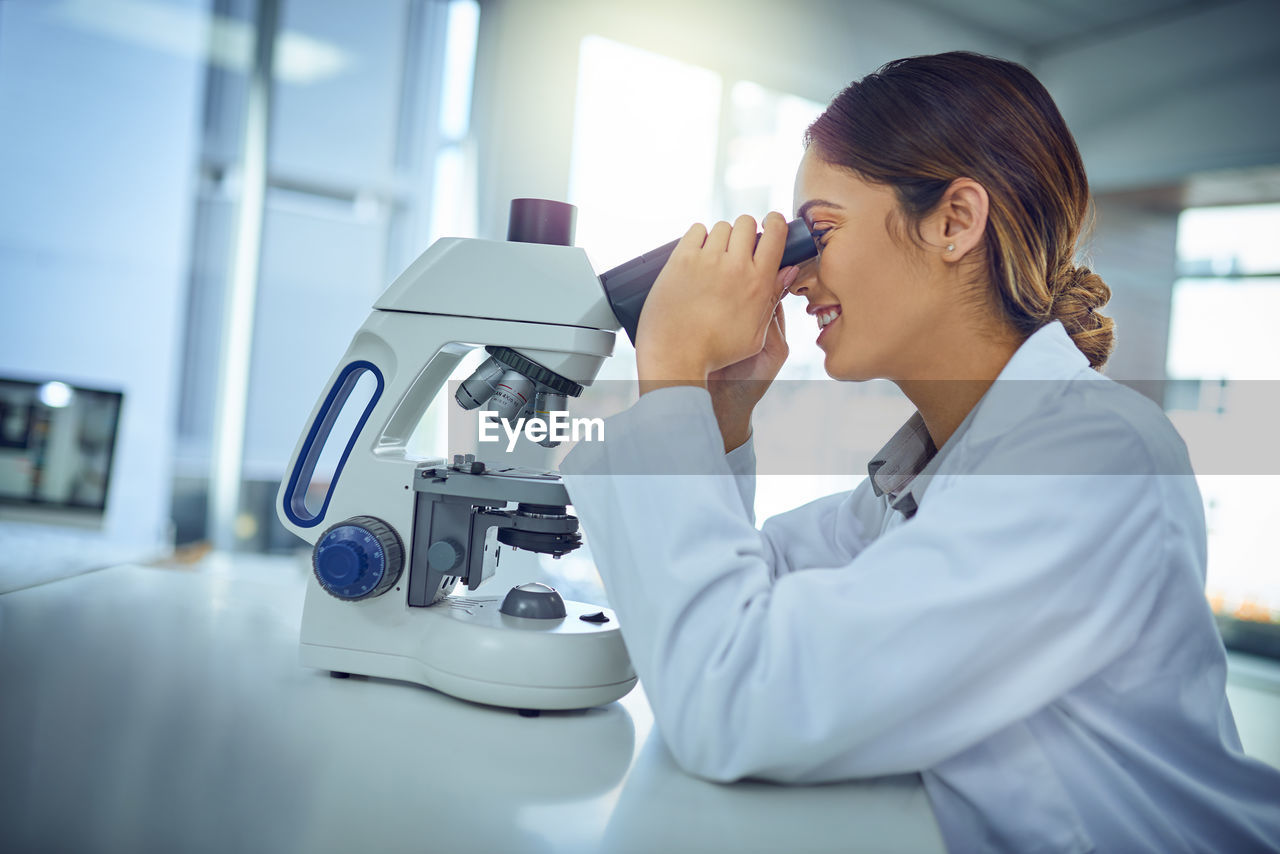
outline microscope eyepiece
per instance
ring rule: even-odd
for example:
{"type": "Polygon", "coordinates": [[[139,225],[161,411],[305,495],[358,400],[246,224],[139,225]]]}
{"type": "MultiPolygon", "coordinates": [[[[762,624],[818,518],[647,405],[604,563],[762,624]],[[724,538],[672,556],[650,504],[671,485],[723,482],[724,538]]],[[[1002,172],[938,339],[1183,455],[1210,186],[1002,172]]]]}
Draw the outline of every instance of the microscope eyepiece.
{"type": "MultiPolygon", "coordinates": [[[[646,298],[656,279],[679,242],[679,238],[600,274],[599,278],[614,314],[634,345],[639,318],[646,298]]],[[[788,231],[780,268],[799,264],[818,255],[817,246],[804,220],[794,220],[788,224],[788,231]]]]}

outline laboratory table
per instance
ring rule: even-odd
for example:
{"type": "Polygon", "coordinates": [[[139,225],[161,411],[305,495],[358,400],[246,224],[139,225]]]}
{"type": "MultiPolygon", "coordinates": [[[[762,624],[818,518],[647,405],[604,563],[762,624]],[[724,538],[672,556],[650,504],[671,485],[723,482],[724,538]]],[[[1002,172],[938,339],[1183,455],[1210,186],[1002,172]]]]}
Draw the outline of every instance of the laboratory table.
{"type": "Polygon", "coordinates": [[[192,567],[118,566],[0,595],[0,852],[591,852],[802,852],[809,851],[938,852],[944,849],[924,791],[914,776],[814,787],[708,783],[681,773],[666,751],[641,688],[607,707],[526,718],[507,710],[467,703],[409,683],[361,677],[340,680],[297,663],[297,642],[307,568],[301,558],[212,555],[192,567]]]}

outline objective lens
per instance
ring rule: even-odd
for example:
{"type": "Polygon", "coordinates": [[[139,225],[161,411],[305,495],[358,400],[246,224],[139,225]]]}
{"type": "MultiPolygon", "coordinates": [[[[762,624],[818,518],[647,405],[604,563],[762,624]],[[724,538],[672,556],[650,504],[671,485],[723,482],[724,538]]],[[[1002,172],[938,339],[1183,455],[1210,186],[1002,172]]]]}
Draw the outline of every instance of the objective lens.
{"type": "MultiPolygon", "coordinates": [[[[567,411],[567,400],[564,394],[545,392],[539,392],[536,396],[533,410],[533,414],[550,426],[552,412],[567,411]]],[[[548,436],[539,442],[540,446],[548,448],[557,447],[560,443],[551,439],[551,434],[548,430],[548,436]]]]}
{"type": "Polygon", "coordinates": [[[483,363],[464,381],[455,394],[455,400],[465,410],[472,410],[484,404],[493,394],[506,368],[492,356],[483,363]]]}
{"type": "Polygon", "coordinates": [[[534,383],[516,371],[506,370],[501,376],[491,397],[492,408],[500,418],[514,421],[534,398],[534,383]]]}

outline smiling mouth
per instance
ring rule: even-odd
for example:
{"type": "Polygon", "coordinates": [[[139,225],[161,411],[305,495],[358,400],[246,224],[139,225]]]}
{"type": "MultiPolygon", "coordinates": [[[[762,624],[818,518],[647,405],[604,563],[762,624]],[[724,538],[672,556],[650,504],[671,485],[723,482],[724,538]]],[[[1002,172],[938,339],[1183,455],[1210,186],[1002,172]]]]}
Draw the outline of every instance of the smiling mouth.
{"type": "Polygon", "coordinates": [[[828,328],[841,316],[843,310],[838,306],[825,307],[816,312],[815,315],[820,331],[818,339],[820,341],[828,328]]]}

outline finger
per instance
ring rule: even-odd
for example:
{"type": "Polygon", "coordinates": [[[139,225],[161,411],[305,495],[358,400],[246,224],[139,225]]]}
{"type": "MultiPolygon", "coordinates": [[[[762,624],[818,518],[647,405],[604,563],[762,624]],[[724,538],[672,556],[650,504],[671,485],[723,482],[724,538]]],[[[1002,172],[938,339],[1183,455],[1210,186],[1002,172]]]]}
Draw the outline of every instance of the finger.
{"type": "Polygon", "coordinates": [[[726,251],[732,228],[729,223],[724,221],[717,222],[708,234],[703,247],[710,251],[717,251],[722,252],[726,251]]]}
{"type": "Polygon", "coordinates": [[[787,340],[785,325],[785,314],[780,303],[778,310],[776,328],[776,335],[777,341],[775,347],[775,351],[782,351],[784,360],[789,352],[789,346],[787,340]]]}
{"type": "Polygon", "coordinates": [[[727,250],[730,254],[740,258],[745,261],[751,259],[755,244],[755,240],[757,235],[755,218],[744,214],[735,220],[729,240],[727,250]]]}
{"type": "Polygon", "coordinates": [[[774,308],[767,320],[765,328],[766,332],[766,345],[767,339],[772,338],[777,334],[779,308],[776,304],[774,308]]]}
{"type": "Polygon", "coordinates": [[[776,269],[780,266],[786,243],[787,231],[786,221],[781,214],[775,211],[770,213],[765,217],[762,225],[763,233],[755,250],[754,257],[757,266],[767,269],[776,269]]]}
{"type": "Polygon", "coordinates": [[[772,328],[777,324],[779,315],[783,311],[782,306],[780,301],[775,300],[768,313],[763,319],[762,329],[767,332],[771,332],[772,328]]]}
{"type": "Polygon", "coordinates": [[[696,251],[701,248],[708,234],[707,230],[703,224],[695,223],[689,229],[684,236],[680,239],[672,253],[673,255],[679,253],[683,254],[696,251]]]}
{"type": "Polygon", "coordinates": [[[799,266],[789,266],[779,270],[775,279],[775,287],[779,301],[789,293],[791,287],[795,282],[798,277],[799,271],[799,266]]]}

